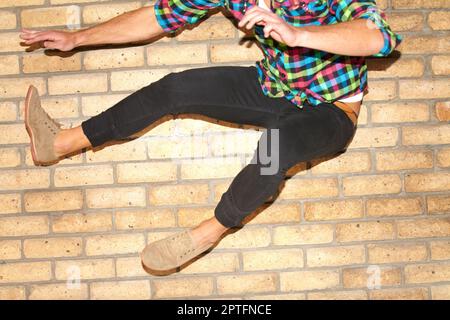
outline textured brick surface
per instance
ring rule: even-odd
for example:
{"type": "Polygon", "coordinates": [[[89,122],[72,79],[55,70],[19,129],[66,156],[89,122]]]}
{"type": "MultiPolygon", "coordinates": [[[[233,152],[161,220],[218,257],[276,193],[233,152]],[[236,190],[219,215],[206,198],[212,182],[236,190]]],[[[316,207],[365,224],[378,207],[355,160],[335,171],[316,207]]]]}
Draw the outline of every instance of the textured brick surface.
{"type": "Polygon", "coordinates": [[[259,208],[245,220],[246,226],[227,235],[212,251],[184,266],[177,272],[163,277],[147,273],[142,267],[139,254],[146,244],[195,225],[213,216],[217,202],[254,151],[261,133],[194,116],[164,117],[156,124],[124,141],[72,155],[53,167],[35,167],[31,157],[28,136],[24,127],[24,96],[31,83],[42,93],[42,107],[54,118],[71,128],[106,110],[137,90],[175,71],[221,65],[251,65],[263,55],[258,47],[241,31],[221,12],[173,37],[164,37],[151,44],[120,45],[65,52],[37,50],[28,52],[17,37],[22,27],[42,30],[89,27],[131,10],[155,3],[141,0],[0,0],[0,299],[194,299],[198,298],[269,299],[419,299],[450,299],[450,15],[450,0],[377,0],[379,7],[384,10],[393,29],[405,36],[398,55],[382,58],[369,58],[369,92],[361,109],[356,133],[346,153],[300,163],[290,170],[278,196],[259,208]]]}

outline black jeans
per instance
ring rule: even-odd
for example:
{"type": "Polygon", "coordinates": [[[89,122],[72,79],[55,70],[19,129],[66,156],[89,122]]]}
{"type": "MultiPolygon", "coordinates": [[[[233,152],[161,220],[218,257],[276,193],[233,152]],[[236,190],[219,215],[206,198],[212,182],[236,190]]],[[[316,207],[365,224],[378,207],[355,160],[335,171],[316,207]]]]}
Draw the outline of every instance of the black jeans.
{"type": "Polygon", "coordinates": [[[217,119],[240,124],[248,124],[265,128],[256,148],[253,160],[244,167],[233,180],[227,191],[223,194],[215,210],[215,215],[219,222],[227,227],[235,227],[240,225],[243,219],[251,213],[277,192],[287,170],[297,163],[328,155],[333,155],[344,151],[355,133],[356,128],[344,111],[330,103],[323,103],[317,106],[306,105],[301,110],[285,98],[272,98],[265,96],[260,88],[255,67],[224,66],[193,69],[170,74],[130,95],[112,107],[82,123],[82,129],[92,145],[96,147],[108,141],[124,139],[143,129],[162,117],[169,114],[176,115],[184,113],[199,114],[217,119]],[[267,158],[262,159],[261,155],[267,154],[277,161],[267,164],[267,158]],[[274,145],[276,154],[270,154],[274,145]],[[268,151],[262,152],[261,145],[268,151]]]}

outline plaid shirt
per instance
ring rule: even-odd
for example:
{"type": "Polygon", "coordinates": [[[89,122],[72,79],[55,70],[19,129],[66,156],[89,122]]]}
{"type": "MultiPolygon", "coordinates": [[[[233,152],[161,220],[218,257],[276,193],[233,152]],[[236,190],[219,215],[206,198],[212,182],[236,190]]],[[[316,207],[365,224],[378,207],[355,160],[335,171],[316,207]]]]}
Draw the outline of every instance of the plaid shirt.
{"type": "MultiPolygon", "coordinates": [[[[265,38],[262,26],[255,25],[254,33],[264,53],[264,58],[256,63],[259,81],[263,92],[269,97],[284,97],[301,108],[306,101],[313,105],[323,102],[331,102],[363,92],[367,87],[367,66],[364,57],[345,56],[302,47],[290,47],[274,40],[270,37],[265,38]]],[[[271,0],[272,11],[288,23],[296,27],[312,25],[326,25],[360,18],[372,20],[382,33],[384,40],[384,47],[374,57],[388,56],[402,40],[400,36],[392,32],[383,13],[378,10],[374,0],[357,1],[353,0],[308,0],[300,1],[300,6],[294,8],[289,0],[271,0]]],[[[214,8],[226,7],[237,20],[242,19],[246,9],[251,6],[257,5],[257,0],[157,0],[155,7],[156,19],[165,32],[172,33],[186,24],[193,24],[206,15],[207,11],[214,8]]]]}

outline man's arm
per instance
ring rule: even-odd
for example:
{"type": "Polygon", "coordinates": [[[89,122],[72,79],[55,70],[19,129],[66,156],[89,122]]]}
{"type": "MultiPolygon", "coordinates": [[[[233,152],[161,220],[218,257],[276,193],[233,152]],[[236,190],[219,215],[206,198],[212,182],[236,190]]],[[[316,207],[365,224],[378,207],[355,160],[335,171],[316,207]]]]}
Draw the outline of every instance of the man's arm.
{"type": "Polygon", "coordinates": [[[37,31],[24,29],[20,35],[20,38],[25,40],[25,44],[30,45],[42,41],[45,48],[56,49],[63,51],[69,51],[78,46],[106,44],[116,44],[127,43],[151,39],[164,33],[164,31],[158,23],[155,15],[154,6],[138,9],[122,14],[105,22],[89,28],[80,30],[74,32],[62,31],[37,31]]]}
{"type": "Polygon", "coordinates": [[[302,27],[296,30],[297,37],[295,45],[328,52],[341,55],[356,56],[367,56],[374,55],[380,52],[384,45],[384,41],[383,36],[372,21],[363,19],[357,19],[351,21],[338,23],[333,25],[313,26],[302,27]]]}

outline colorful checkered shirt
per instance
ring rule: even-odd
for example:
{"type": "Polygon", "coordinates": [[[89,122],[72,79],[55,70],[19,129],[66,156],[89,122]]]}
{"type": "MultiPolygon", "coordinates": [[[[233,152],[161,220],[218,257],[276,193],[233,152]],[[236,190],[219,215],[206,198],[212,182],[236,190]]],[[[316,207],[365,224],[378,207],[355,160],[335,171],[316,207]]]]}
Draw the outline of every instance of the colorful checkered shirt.
{"type": "MultiPolygon", "coordinates": [[[[264,54],[264,58],[256,63],[259,81],[263,92],[269,97],[284,97],[300,108],[307,101],[313,106],[325,102],[331,102],[357,94],[365,91],[367,87],[367,68],[365,57],[345,56],[302,47],[290,47],[269,37],[265,38],[262,26],[256,25],[254,29],[254,34],[264,54]]],[[[353,0],[308,0],[300,1],[300,6],[293,7],[290,0],[271,0],[272,11],[288,23],[296,27],[312,25],[328,25],[360,18],[368,19],[374,22],[381,32],[384,38],[384,47],[374,57],[388,56],[402,40],[400,36],[392,31],[387,22],[384,13],[379,11],[374,0],[359,1],[353,0]]],[[[208,10],[224,6],[237,20],[241,20],[247,8],[257,5],[257,0],[157,0],[155,7],[157,21],[166,32],[173,33],[186,24],[194,24],[207,14],[208,10]]]]}

